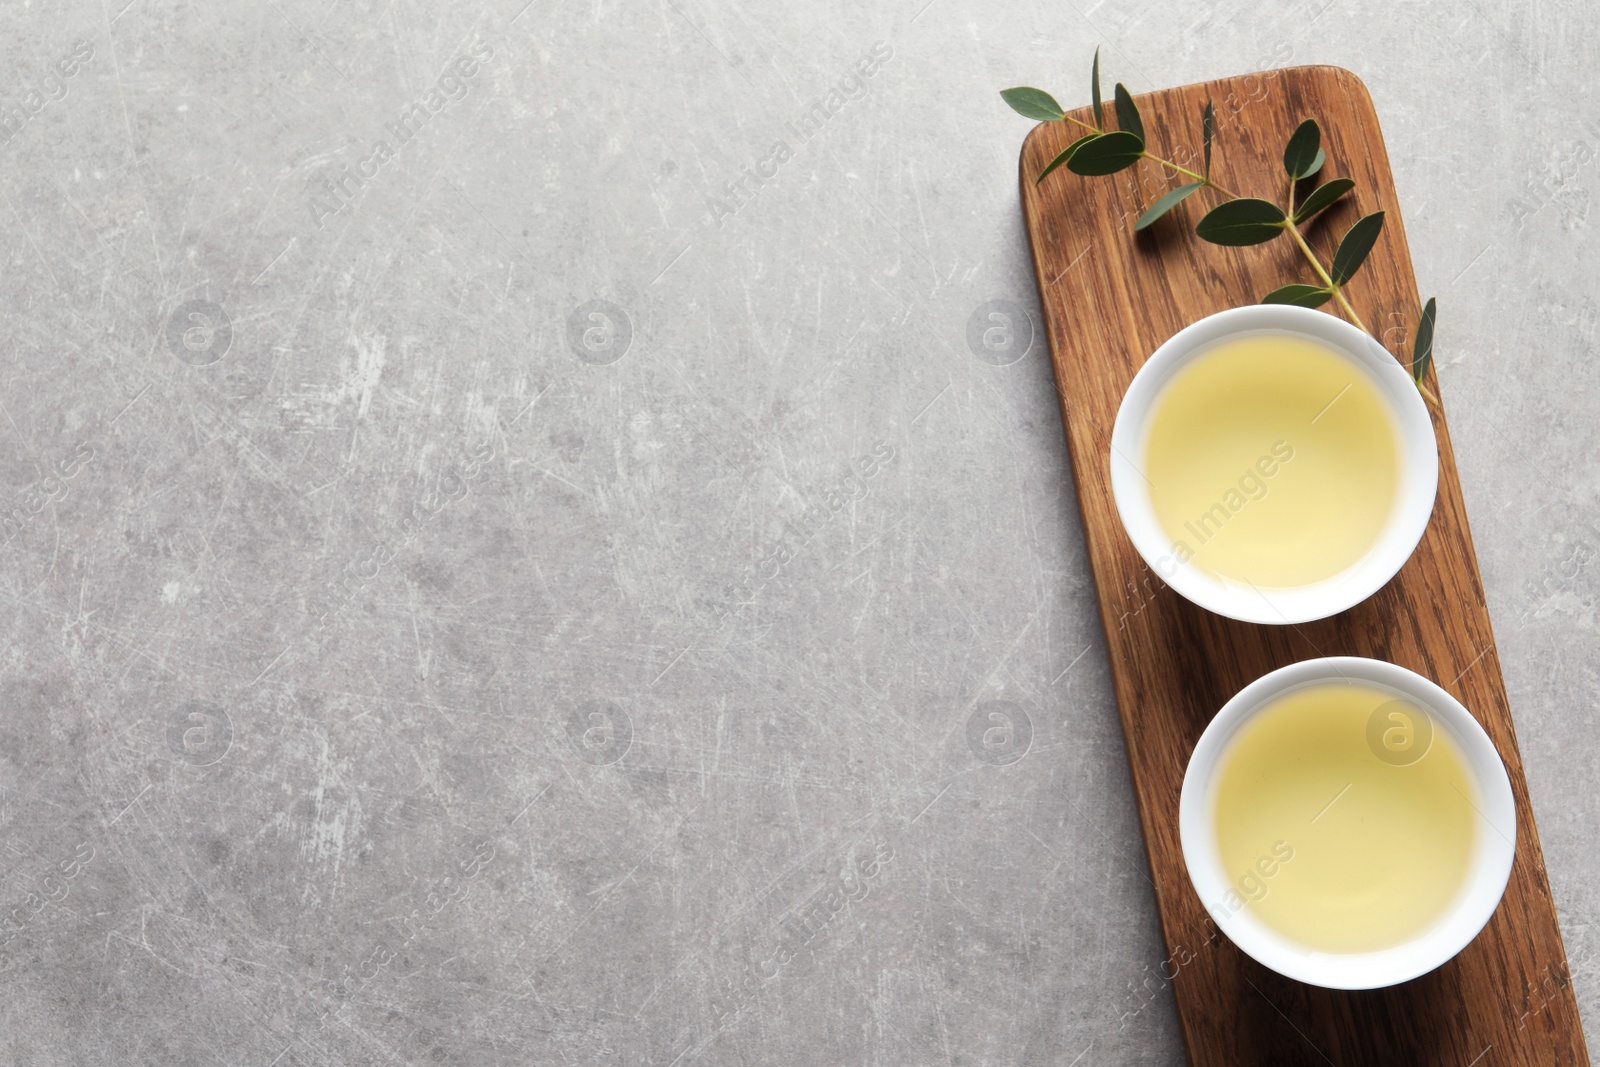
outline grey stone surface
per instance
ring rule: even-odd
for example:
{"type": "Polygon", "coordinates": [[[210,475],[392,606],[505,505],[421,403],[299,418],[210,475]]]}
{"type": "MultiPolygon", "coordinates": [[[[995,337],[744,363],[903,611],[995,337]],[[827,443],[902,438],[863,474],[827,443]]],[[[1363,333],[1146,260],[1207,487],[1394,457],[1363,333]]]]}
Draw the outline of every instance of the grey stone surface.
{"type": "Polygon", "coordinates": [[[1600,125],[1592,12],[1579,0],[1445,6],[1413,2],[987,4],[918,0],[875,6],[537,0],[480,5],[23,1],[5,6],[0,102],[29,112],[0,149],[3,399],[0,722],[0,1061],[9,1064],[1172,1064],[1182,1060],[1150,891],[1043,341],[1015,193],[1015,157],[1026,128],[995,91],[1032,82],[1081,104],[1088,56],[1103,44],[1108,76],[1145,89],[1288,63],[1337,62],[1367,79],[1384,122],[1422,290],[1440,296],[1440,376],[1581,1006],[1599,1005],[1596,596],[1600,596],[1593,217],[1600,125]],[[969,322],[1000,300],[1020,332],[969,347],[969,322]],[[804,137],[789,125],[842,83],[844,106],[804,137]],[[847,80],[878,47],[871,78],[847,80]]]}

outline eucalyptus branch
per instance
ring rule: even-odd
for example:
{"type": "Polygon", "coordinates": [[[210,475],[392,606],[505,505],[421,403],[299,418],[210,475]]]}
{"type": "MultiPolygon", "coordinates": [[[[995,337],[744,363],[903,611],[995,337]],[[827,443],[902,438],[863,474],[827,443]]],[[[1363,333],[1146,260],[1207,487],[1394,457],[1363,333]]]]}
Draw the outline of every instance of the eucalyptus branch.
{"type": "Polygon", "coordinates": [[[1226,197],[1235,199],[1236,195],[1212,180],[1208,176],[1196,173],[1177,164],[1146,152],[1143,157],[1197,181],[1200,185],[1212,188],[1226,197]]]}
{"type": "Polygon", "coordinates": [[[1286,227],[1306,259],[1323,282],[1328,291],[1332,293],[1346,313],[1351,322],[1364,332],[1370,333],[1342,292],[1342,287],[1335,284],[1322,264],[1319,258],[1296,226],[1289,222],[1286,227]]]}
{"type": "MultiPolygon", "coordinates": [[[[1163,166],[1213,188],[1229,197],[1235,196],[1207,177],[1168,160],[1150,153],[1146,149],[1140,157],[1163,166]]],[[[1062,113],[1061,120],[1071,123],[1096,135],[1105,131],[1074,116],[1062,113]]]]}
{"type": "MultiPolygon", "coordinates": [[[[1201,188],[1213,188],[1225,198],[1195,224],[1198,237],[1223,246],[1246,246],[1264,243],[1287,231],[1322,284],[1289,283],[1263,296],[1262,302],[1317,308],[1333,299],[1356,327],[1383,344],[1364,324],[1342,290],[1364,262],[1381,232],[1385,212],[1377,211],[1359,218],[1341,238],[1330,263],[1325,267],[1298,227],[1343,198],[1356,184],[1349,178],[1335,178],[1313,188],[1297,205],[1297,184],[1318,175],[1326,161],[1318,125],[1312,118],[1300,122],[1284,149],[1283,164],[1288,177],[1287,208],[1266,200],[1237,196],[1210,179],[1216,113],[1209,100],[1202,115],[1204,170],[1200,173],[1148,152],[1142,116],[1124,85],[1116,83],[1113,100],[1118,129],[1105,130],[1097,49],[1091,71],[1092,124],[1067,114],[1049,93],[1030,87],[1009,88],[1000,94],[1017,113],[1039,121],[1066,121],[1088,132],[1073,141],[1043,168],[1035,182],[1041,182],[1061,166],[1086,177],[1114,174],[1148,160],[1190,180],[1162,195],[1139,216],[1133,227],[1136,232],[1148,228],[1201,188]]],[[[1439,403],[1423,382],[1431,361],[1436,302],[1430,297],[1417,324],[1409,370],[1416,387],[1430,403],[1439,403]]]]}

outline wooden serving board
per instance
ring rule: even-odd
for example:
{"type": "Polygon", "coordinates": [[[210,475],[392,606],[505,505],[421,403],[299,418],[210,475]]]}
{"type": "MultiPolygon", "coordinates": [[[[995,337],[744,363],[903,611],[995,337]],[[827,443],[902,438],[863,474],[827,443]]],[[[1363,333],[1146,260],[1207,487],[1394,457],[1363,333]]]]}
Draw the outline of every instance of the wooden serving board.
{"type": "MultiPolygon", "coordinates": [[[[1109,483],[1109,442],[1120,399],[1138,367],[1168,336],[1211,312],[1251,303],[1281,283],[1315,280],[1288,238],[1241,250],[1210,245],[1193,236],[1193,224],[1218,198],[1204,189],[1143,235],[1131,232],[1139,211],[1174,184],[1150,161],[1111,177],[1084,178],[1061,169],[1037,187],[1033,177],[1081,131],[1058,121],[1038,126],[1025,141],[1020,166],[1022,200],[1142,826],[1169,958],[1160,967],[1171,982],[1190,1059],[1198,1067],[1308,1064],[1556,1067],[1589,1063],[1562,945],[1445,419],[1434,412],[1441,466],[1436,507],[1420,547],[1394,580],[1368,601],[1330,620],[1295,626],[1257,626],[1212,615],[1180,598],[1146,567],[1119,524],[1109,483]],[[1178,837],[1179,794],[1188,757],[1212,715],[1245,684],[1282,665],[1330,654],[1391,660],[1436,681],[1478,716],[1509,770],[1518,819],[1515,861],[1505,897],[1487,927],[1457,958],[1422,978],[1381,991],[1339,992],[1299,984],[1256,964],[1215,930],[1188,880],[1178,837]]],[[[1307,231],[1326,263],[1337,238],[1361,213],[1387,211],[1382,237],[1347,293],[1358,314],[1396,350],[1408,351],[1420,304],[1383,139],[1369,94],[1353,73],[1333,67],[1301,67],[1189,86],[1137,97],[1154,154],[1179,161],[1198,157],[1202,111],[1209,97],[1218,111],[1212,176],[1239,195],[1284,200],[1282,149],[1295,125],[1306,116],[1319,120],[1329,161],[1320,179],[1352,176],[1357,190],[1307,231]]]]}

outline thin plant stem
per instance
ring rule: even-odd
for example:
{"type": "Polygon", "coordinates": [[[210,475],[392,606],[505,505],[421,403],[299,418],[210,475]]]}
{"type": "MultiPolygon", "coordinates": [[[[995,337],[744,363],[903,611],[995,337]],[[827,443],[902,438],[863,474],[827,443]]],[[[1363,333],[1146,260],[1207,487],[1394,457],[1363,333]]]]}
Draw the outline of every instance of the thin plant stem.
{"type": "Polygon", "coordinates": [[[1235,194],[1215,183],[1208,177],[1146,152],[1143,157],[1193,179],[1204,185],[1215,189],[1220,193],[1229,198],[1237,198],[1235,194]]]}
{"type": "Polygon", "coordinates": [[[1353,324],[1366,333],[1371,334],[1358,315],[1345,297],[1340,286],[1336,285],[1291,219],[1285,226],[1296,242],[1305,257],[1312,266],[1324,284],[1333,294],[1353,324]]]}
{"type": "MultiPolygon", "coordinates": [[[[1190,178],[1216,190],[1228,198],[1236,198],[1236,194],[1222,187],[1207,177],[1162,158],[1146,152],[1141,152],[1142,157],[1190,178]]],[[[1092,133],[1100,133],[1104,132],[1097,127],[1067,114],[1064,119],[1092,133]]]]}
{"type": "MultiPolygon", "coordinates": [[[[1294,223],[1292,217],[1285,227],[1294,238],[1304,256],[1312,266],[1325,285],[1332,293],[1352,323],[1370,336],[1381,345],[1382,343],[1364,324],[1344,295],[1341,286],[1336,285],[1294,223]]],[[[1438,408],[1439,400],[1419,379],[1415,385],[1427,401],[1438,408]]]]}

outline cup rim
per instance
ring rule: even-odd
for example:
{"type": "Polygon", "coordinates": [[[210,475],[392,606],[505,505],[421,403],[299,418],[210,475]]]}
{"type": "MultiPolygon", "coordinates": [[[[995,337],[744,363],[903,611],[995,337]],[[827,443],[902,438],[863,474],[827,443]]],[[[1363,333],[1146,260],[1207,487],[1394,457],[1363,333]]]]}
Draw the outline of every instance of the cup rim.
{"type": "Polygon", "coordinates": [[[1251,958],[1284,976],[1313,985],[1345,990],[1382,988],[1410,980],[1443,965],[1469,944],[1493,916],[1508,884],[1515,853],[1517,822],[1509,775],[1492,741],[1474,716],[1462,704],[1431,680],[1396,664],[1360,657],[1327,657],[1299,662],[1273,671],[1246,686],[1223,706],[1202,734],[1188,762],[1180,795],[1179,826],[1181,849],[1192,886],[1215,925],[1251,958]],[[1216,840],[1212,806],[1221,754],[1244,724],[1280,697],[1307,686],[1338,681],[1358,682],[1391,692],[1420,706],[1457,744],[1478,788],[1479,814],[1486,824],[1476,836],[1470,870],[1450,907],[1423,932],[1402,944],[1368,952],[1334,953],[1309,949],[1265,925],[1246,907],[1231,909],[1222,902],[1234,883],[1224,868],[1216,840]]]}
{"type": "Polygon", "coordinates": [[[1109,462],[1112,493],[1121,524],[1146,565],[1181,596],[1214,613],[1245,622],[1270,625],[1298,624],[1328,617],[1357,605],[1388,583],[1410,557],[1425,532],[1434,507],[1438,481],[1438,449],[1431,417],[1407,370],[1367,333],[1324,312],[1287,305],[1253,305],[1216,312],[1182,329],[1157,348],[1136,373],[1120,404],[1112,430],[1109,462]],[[1391,415],[1399,439],[1400,481],[1393,508],[1377,541],[1361,559],[1339,573],[1306,586],[1265,588],[1223,579],[1177,557],[1174,544],[1157,518],[1141,467],[1148,424],[1157,399],[1171,377],[1191,361],[1227,339],[1260,332],[1288,333],[1319,342],[1350,362],[1376,388],[1391,415]]]}

